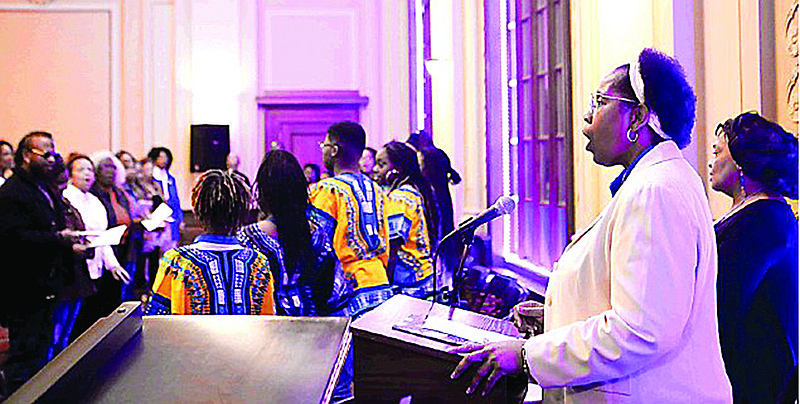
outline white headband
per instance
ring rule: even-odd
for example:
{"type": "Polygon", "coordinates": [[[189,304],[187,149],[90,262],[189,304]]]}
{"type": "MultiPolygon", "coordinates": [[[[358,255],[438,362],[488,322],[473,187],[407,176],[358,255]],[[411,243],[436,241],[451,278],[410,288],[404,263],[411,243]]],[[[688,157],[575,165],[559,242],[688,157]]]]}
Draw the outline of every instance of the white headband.
{"type": "MultiPolygon", "coordinates": [[[[645,104],[644,88],[645,86],[640,70],[640,65],[638,61],[638,56],[634,61],[630,63],[629,75],[632,86],[637,99],[641,104],[645,104]]],[[[662,138],[666,140],[671,140],[671,137],[665,133],[661,127],[660,121],[656,113],[652,108],[648,107],[649,114],[646,124],[656,133],[662,138]]]]}

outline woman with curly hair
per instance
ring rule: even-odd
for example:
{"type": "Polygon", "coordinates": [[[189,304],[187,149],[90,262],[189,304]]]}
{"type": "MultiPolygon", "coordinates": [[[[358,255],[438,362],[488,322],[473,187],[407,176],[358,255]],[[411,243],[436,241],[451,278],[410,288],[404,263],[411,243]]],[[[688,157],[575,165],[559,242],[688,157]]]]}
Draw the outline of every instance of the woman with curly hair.
{"type": "Polygon", "coordinates": [[[689,144],[695,113],[695,96],[678,61],[653,49],[644,49],[633,62],[614,69],[592,94],[582,133],[589,139],[586,147],[598,165],[625,167],[609,187],[613,197],[596,220],[567,246],[550,276],[544,304],[544,332],[529,339],[461,347],[456,352],[467,353],[452,375],[456,377],[473,363],[481,364],[468,392],[480,387],[487,392],[503,374],[524,374],[538,382],[548,402],[587,403],[673,403],[677,402],[730,403],[731,387],[725,372],[717,331],[716,285],[717,261],[711,213],[701,178],[679,150],[689,144]]]}
{"type": "Polygon", "coordinates": [[[727,372],[732,382],[734,403],[769,402],[794,402],[797,397],[798,298],[798,222],[784,197],[796,199],[798,195],[798,139],[778,126],[753,112],[747,112],[718,125],[713,151],[714,159],[709,165],[712,188],[731,197],[733,201],[731,209],[715,223],[718,248],[719,266],[717,292],[720,342],[727,372]]]}
{"type": "Polygon", "coordinates": [[[250,191],[243,177],[215,169],[204,172],[198,179],[191,193],[193,211],[203,227],[203,233],[196,238],[192,244],[167,251],[163,256],[145,312],[149,315],[180,314],[274,315],[273,280],[268,259],[256,250],[240,246],[235,235],[247,217],[250,205],[250,191]]]}

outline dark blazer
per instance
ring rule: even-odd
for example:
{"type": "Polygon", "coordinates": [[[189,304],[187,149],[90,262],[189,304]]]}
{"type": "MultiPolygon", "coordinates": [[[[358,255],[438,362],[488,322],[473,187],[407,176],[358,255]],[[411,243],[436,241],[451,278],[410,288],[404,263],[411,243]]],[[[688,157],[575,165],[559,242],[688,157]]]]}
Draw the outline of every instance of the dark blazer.
{"type": "MultiPolygon", "coordinates": [[[[727,373],[732,384],[734,403],[775,403],[784,391],[791,376],[796,370],[798,342],[798,223],[787,203],[776,200],[761,200],[753,203],[727,219],[715,225],[718,247],[719,262],[717,284],[719,331],[721,347],[727,373]]],[[[797,397],[796,383],[792,394],[797,397]]]]}
{"type": "Polygon", "coordinates": [[[31,312],[43,307],[56,296],[64,281],[62,260],[66,254],[72,254],[71,246],[60,241],[57,232],[65,228],[64,207],[60,197],[56,197],[48,187],[42,185],[27,171],[17,168],[14,175],[0,188],[0,255],[4,261],[0,268],[0,321],[4,314],[22,314],[31,312]]]}

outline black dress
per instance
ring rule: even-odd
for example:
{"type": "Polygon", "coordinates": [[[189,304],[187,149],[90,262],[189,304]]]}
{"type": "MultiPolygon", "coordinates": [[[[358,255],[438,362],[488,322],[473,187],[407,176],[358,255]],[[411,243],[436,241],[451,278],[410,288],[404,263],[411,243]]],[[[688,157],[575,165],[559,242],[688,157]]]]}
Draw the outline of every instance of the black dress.
{"type": "Polygon", "coordinates": [[[798,337],[798,222],[789,206],[781,200],[766,199],[757,201],[715,225],[718,247],[719,265],[717,283],[719,330],[723,359],[732,385],[734,403],[775,403],[784,400],[786,394],[797,397],[796,372],[798,337]],[[788,387],[791,378],[795,379],[793,387],[788,387]]]}

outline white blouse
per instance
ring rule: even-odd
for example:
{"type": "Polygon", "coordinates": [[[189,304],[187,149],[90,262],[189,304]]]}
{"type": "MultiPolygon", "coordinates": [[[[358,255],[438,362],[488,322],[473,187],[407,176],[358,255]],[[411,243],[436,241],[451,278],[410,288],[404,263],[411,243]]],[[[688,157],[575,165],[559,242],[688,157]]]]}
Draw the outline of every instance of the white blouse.
{"type": "MultiPolygon", "coordinates": [[[[62,194],[79,212],[83,220],[87,230],[106,230],[108,226],[107,212],[105,207],[99,199],[91,193],[82,191],[70,183],[62,194]]],[[[101,247],[96,247],[94,257],[87,260],[88,269],[91,279],[97,279],[101,277],[103,268],[109,269],[117,267],[121,267],[110,246],[103,246],[101,247]]]]}

